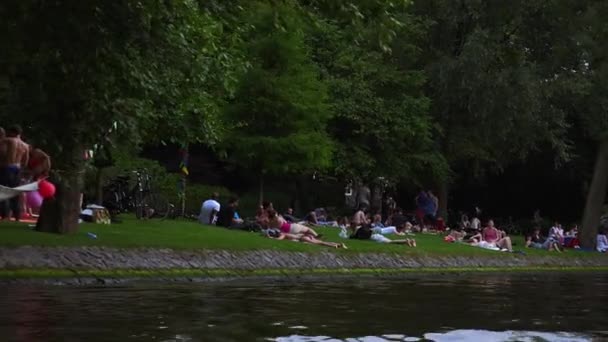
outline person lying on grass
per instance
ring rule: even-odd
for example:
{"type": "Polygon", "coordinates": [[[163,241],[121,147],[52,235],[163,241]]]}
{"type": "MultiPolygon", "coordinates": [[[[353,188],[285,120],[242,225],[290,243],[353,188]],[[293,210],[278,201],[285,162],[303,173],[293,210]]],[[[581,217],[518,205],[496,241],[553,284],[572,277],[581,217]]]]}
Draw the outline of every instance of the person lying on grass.
{"type": "Polygon", "coordinates": [[[379,243],[396,244],[403,244],[407,245],[411,247],[416,247],[416,240],[408,238],[404,239],[394,240],[388,238],[381,234],[373,233],[372,229],[368,226],[362,226],[356,229],[354,234],[350,236],[350,239],[371,240],[379,243]]]}
{"type": "Polygon", "coordinates": [[[324,246],[332,248],[338,248],[347,249],[347,246],[343,243],[326,242],[319,239],[313,236],[305,234],[296,234],[284,233],[278,229],[270,228],[272,229],[264,230],[264,235],[269,238],[277,240],[284,240],[297,241],[317,245],[324,246]]]}
{"type": "Polygon", "coordinates": [[[462,225],[461,225],[452,230],[451,229],[449,234],[445,236],[444,241],[449,242],[462,242],[466,236],[467,235],[462,225]]]}
{"type": "Polygon", "coordinates": [[[267,213],[268,215],[268,227],[280,230],[283,233],[288,234],[305,235],[309,235],[315,238],[319,238],[321,236],[314,230],[306,226],[296,223],[292,223],[288,222],[281,216],[277,214],[276,210],[272,209],[268,209],[267,213]]]}
{"type": "Polygon", "coordinates": [[[399,235],[405,235],[404,228],[406,227],[402,224],[401,229],[399,229],[395,226],[385,226],[381,221],[382,217],[378,214],[377,213],[374,217],[372,224],[371,222],[372,232],[374,233],[384,235],[392,234],[399,235]]]}

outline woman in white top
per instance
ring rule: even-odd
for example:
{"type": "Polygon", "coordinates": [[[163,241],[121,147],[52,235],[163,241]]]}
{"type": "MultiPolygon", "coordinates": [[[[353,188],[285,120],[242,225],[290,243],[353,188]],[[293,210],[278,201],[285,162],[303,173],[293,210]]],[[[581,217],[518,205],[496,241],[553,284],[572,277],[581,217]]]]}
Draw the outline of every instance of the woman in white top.
{"type": "Polygon", "coordinates": [[[470,225],[471,229],[476,230],[480,230],[481,226],[481,222],[478,217],[473,217],[473,218],[470,223],[470,225]]]}
{"type": "Polygon", "coordinates": [[[559,243],[560,246],[563,245],[564,239],[564,231],[561,225],[557,222],[555,222],[555,225],[550,229],[549,234],[549,238],[554,240],[559,243]]]}
{"type": "Polygon", "coordinates": [[[608,252],[608,239],[603,230],[599,230],[596,241],[596,247],[597,251],[601,253],[605,253],[608,252]]]}

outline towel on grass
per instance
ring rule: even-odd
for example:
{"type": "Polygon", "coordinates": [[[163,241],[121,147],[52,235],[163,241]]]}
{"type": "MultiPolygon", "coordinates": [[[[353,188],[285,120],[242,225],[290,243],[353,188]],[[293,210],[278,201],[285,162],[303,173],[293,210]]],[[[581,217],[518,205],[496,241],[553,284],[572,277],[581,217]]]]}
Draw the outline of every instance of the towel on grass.
{"type": "Polygon", "coordinates": [[[6,200],[17,196],[23,193],[28,192],[37,191],[38,189],[38,185],[37,181],[32,183],[26,184],[18,187],[12,188],[7,187],[3,186],[0,185],[0,201],[6,200]]]}

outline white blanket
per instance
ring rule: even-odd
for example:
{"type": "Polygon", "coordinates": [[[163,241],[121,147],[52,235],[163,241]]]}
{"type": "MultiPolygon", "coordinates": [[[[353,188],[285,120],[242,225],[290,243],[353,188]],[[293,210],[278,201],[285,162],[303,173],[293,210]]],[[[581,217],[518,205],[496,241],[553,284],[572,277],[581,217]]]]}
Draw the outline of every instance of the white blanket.
{"type": "Polygon", "coordinates": [[[37,191],[38,189],[38,183],[36,182],[32,182],[34,183],[31,183],[14,188],[5,187],[0,185],[0,201],[9,199],[19,195],[23,193],[28,192],[37,191]]]}

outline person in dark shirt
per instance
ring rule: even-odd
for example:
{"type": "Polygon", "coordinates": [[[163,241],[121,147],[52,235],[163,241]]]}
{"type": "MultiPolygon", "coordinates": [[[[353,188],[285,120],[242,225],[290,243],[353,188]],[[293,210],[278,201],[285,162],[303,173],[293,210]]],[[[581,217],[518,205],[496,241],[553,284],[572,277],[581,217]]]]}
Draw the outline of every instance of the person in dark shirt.
{"type": "Polygon", "coordinates": [[[546,240],[546,238],[542,237],[540,233],[540,228],[536,227],[531,235],[527,237],[526,242],[526,247],[542,249],[544,244],[546,240]]]}
{"type": "Polygon", "coordinates": [[[536,227],[531,235],[526,238],[526,247],[532,248],[545,249],[550,251],[554,250],[558,252],[562,252],[558,241],[554,239],[550,238],[546,238],[541,235],[539,227],[536,227]]]}
{"type": "Polygon", "coordinates": [[[239,200],[237,198],[233,198],[229,200],[227,205],[222,205],[218,215],[217,224],[219,226],[235,229],[239,229],[243,227],[243,220],[239,218],[235,218],[235,213],[237,209],[239,204],[239,200]]]}

